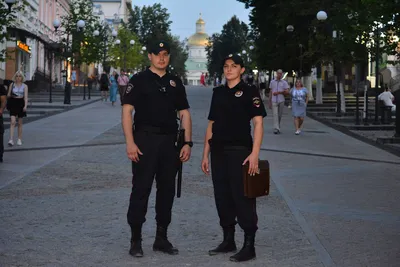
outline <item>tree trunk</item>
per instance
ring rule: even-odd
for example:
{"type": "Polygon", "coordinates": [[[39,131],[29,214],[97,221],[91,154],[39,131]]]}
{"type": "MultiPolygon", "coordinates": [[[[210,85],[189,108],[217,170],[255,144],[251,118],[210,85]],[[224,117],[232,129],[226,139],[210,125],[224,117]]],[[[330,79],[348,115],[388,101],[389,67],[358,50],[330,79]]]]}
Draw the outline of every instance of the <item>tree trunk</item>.
{"type": "Polygon", "coordinates": [[[316,93],[316,104],[322,104],[323,102],[322,82],[321,73],[322,75],[322,68],[321,64],[318,64],[317,67],[317,76],[316,93]]]}
{"type": "Polygon", "coordinates": [[[308,89],[309,93],[308,98],[309,96],[309,100],[314,100],[313,96],[312,85],[312,79],[311,75],[308,75],[303,77],[303,83],[304,87],[308,89]]]}

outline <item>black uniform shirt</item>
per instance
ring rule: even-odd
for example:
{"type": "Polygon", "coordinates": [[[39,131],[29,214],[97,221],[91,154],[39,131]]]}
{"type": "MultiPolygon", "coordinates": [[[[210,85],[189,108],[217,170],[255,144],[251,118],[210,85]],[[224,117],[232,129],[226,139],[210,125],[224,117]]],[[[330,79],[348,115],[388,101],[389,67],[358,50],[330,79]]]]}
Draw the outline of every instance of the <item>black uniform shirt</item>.
{"type": "Polygon", "coordinates": [[[177,128],[177,116],[176,112],[181,110],[188,109],[189,105],[187,100],[185,88],[181,80],[177,77],[168,73],[161,77],[154,73],[149,69],[132,76],[128,84],[122,103],[133,105],[135,109],[134,122],[135,126],[148,126],[159,127],[166,131],[176,132],[177,128]]]}
{"type": "Polygon", "coordinates": [[[227,85],[214,88],[208,120],[214,121],[212,129],[213,137],[212,135],[213,144],[220,145],[252,146],[251,127],[250,122],[253,117],[258,116],[264,117],[267,115],[258,90],[255,86],[246,85],[242,80],[240,83],[233,88],[229,88],[227,85]]]}

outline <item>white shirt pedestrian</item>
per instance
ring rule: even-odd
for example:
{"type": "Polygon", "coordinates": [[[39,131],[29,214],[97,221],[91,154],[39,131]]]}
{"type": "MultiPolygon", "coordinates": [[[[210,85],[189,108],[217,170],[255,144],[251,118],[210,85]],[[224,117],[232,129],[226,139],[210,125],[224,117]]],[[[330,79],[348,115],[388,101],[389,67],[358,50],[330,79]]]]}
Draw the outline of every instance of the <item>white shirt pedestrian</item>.
{"type": "Polygon", "coordinates": [[[271,81],[269,86],[270,90],[269,97],[269,105],[272,109],[274,125],[274,133],[276,134],[280,133],[280,124],[283,113],[284,103],[285,103],[285,99],[284,95],[288,93],[289,86],[287,82],[286,81],[281,79],[282,77],[283,71],[279,69],[277,72],[276,79],[275,79],[271,81]]]}

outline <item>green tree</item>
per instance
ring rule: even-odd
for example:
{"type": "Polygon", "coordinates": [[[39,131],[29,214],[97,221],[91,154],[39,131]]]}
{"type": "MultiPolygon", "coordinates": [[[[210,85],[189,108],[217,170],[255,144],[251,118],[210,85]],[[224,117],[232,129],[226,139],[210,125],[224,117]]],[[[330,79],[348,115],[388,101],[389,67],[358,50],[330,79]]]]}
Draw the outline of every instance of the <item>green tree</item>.
{"type": "Polygon", "coordinates": [[[128,22],[126,28],[135,33],[139,40],[139,42],[147,47],[157,40],[162,40],[170,44],[171,52],[171,57],[170,66],[174,68],[169,70],[185,79],[186,74],[185,65],[188,55],[183,43],[179,41],[179,37],[172,35],[170,29],[171,22],[169,19],[170,15],[167,9],[163,8],[161,4],[158,3],[151,6],[144,6],[141,8],[137,6],[131,7],[128,4],[129,14],[128,22]]]}
{"type": "Polygon", "coordinates": [[[208,60],[208,71],[212,77],[215,74],[220,75],[222,72],[222,59],[231,54],[238,54],[245,50],[248,52],[249,42],[249,27],[245,23],[240,21],[235,15],[223,26],[222,32],[219,34],[213,34],[210,38],[210,42],[206,49],[208,60]]]}
{"type": "MultiPolygon", "coordinates": [[[[11,6],[11,10],[10,11],[8,7],[4,2],[0,4],[0,43],[6,43],[6,41],[11,40],[10,37],[10,31],[7,30],[8,27],[13,26],[13,24],[16,18],[16,14],[24,9],[26,5],[26,1],[22,0],[16,0],[15,4],[11,6]]],[[[7,58],[6,48],[2,50],[0,50],[0,62],[4,62],[7,58]]]]}
{"type": "Polygon", "coordinates": [[[170,30],[170,26],[172,22],[169,19],[170,15],[167,9],[162,7],[160,3],[158,3],[151,6],[143,6],[142,8],[135,6],[132,8],[129,6],[129,11],[128,28],[132,31],[138,36],[141,43],[147,46],[155,39],[164,38],[170,30]]]}
{"type": "Polygon", "coordinates": [[[173,67],[172,73],[175,74],[180,77],[186,78],[186,74],[185,63],[186,62],[188,58],[188,54],[184,43],[180,41],[178,36],[173,36],[169,33],[166,37],[166,42],[170,43],[171,49],[170,62],[170,66],[173,67]]]}
{"type": "Polygon", "coordinates": [[[63,38],[63,45],[66,56],[72,56],[73,63],[75,66],[79,66],[83,63],[92,63],[100,60],[101,52],[100,50],[101,46],[98,46],[98,39],[93,36],[93,32],[99,27],[99,20],[93,13],[93,3],[89,0],[73,0],[69,5],[70,13],[62,18],[62,27],[64,31],[68,36],[67,39],[63,38]],[[82,19],[85,23],[85,27],[82,29],[77,28],[77,22],[82,19]]]}
{"type": "Polygon", "coordinates": [[[250,18],[252,29],[256,37],[257,59],[260,65],[268,69],[282,68],[291,69],[299,69],[299,60],[301,56],[304,71],[308,72],[311,67],[319,63],[337,61],[344,63],[352,61],[351,51],[355,53],[359,59],[366,59],[367,48],[375,56],[375,50],[373,46],[366,47],[367,42],[371,42],[370,33],[375,31],[374,27],[377,23],[383,26],[381,30],[383,44],[380,49],[380,53],[385,52],[393,54],[396,43],[389,40],[399,33],[399,14],[392,10],[399,10],[397,1],[361,0],[348,1],[344,0],[327,1],[313,0],[237,0],[244,3],[247,8],[252,7],[250,18]],[[319,10],[327,11],[328,19],[324,22],[320,22],[316,19],[316,15],[319,10]],[[288,33],[285,28],[289,25],[294,25],[294,33],[288,33]],[[304,53],[300,56],[298,45],[302,44],[304,53]],[[338,38],[332,39],[332,33],[335,29],[338,38]]]}
{"type": "Polygon", "coordinates": [[[114,67],[118,67],[126,69],[135,69],[140,67],[140,66],[145,64],[146,60],[145,56],[142,50],[142,45],[139,41],[139,38],[132,32],[124,28],[120,28],[118,32],[118,39],[120,40],[120,44],[118,46],[114,41],[109,50],[110,58],[110,64],[114,66],[114,67]],[[132,39],[135,43],[131,46],[130,42],[132,39]]]}

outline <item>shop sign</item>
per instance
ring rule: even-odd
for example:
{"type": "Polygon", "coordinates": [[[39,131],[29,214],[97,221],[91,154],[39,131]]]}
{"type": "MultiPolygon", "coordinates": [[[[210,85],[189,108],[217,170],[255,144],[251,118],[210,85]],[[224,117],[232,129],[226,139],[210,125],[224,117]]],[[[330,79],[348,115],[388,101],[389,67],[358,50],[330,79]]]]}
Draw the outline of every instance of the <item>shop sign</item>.
{"type": "Polygon", "coordinates": [[[24,43],[18,40],[17,43],[17,47],[22,50],[28,53],[31,53],[31,47],[24,43]]]}

